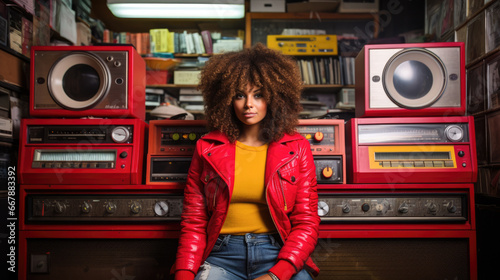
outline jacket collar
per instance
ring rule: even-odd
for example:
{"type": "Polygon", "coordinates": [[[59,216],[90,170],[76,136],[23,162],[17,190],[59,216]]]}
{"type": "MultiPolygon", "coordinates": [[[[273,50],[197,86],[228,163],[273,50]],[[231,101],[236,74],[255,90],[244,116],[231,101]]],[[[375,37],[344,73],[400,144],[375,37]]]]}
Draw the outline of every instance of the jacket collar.
{"type": "MultiPolygon", "coordinates": [[[[210,147],[202,152],[206,160],[211,163],[228,185],[231,185],[231,192],[234,178],[234,162],[235,154],[234,143],[230,143],[227,137],[219,131],[213,131],[202,137],[204,141],[214,142],[210,147]],[[233,147],[228,149],[231,145],[233,147]]],[[[285,134],[280,140],[269,143],[266,165],[265,183],[267,183],[279,168],[296,156],[296,151],[284,143],[301,139],[303,137],[298,133],[293,134],[285,134]]]]}
{"type": "MultiPolygon", "coordinates": [[[[230,143],[226,135],[219,131],[213,131],[202,137],[206,140],[218,141],[222,144],[228,144],[230,143]]],[[[301,137],[299,133],[295,133],[293,134],[285,134],[284,136],[274,143],[281,144],[291,141],[299,140],[301,137]]]]}

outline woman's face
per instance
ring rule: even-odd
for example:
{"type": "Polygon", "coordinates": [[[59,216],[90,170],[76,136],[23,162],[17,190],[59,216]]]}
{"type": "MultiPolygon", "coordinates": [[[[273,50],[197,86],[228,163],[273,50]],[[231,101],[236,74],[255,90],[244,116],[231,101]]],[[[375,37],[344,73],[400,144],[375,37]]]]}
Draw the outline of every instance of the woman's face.
{"type": "Polygon", "coordinates": [[[265,118],[267,111],[267,104],[261,92],[261,89],[256,87],[252,85],[247,85],[245,92],[237,92],[235,96],[234,95],[233,106],[237,117],[245,126],[252,126],[257,125],[265,118]]]}

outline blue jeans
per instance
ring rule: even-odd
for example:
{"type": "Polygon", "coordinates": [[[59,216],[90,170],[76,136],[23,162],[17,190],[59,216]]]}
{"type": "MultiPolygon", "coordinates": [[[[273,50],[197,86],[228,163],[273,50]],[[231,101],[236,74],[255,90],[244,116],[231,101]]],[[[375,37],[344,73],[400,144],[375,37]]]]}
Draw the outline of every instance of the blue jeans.
{"type": "MultiPolygon", "coordinates": [[[[195,280],[221,280],[254,279],[267,273],[269,269],[275,265],[277,257],[281,247],[273,235],[265,234],[249,234],[242,235],[220,235],[214,247],[209,256],[196,275],[195,280]]],[[[313,280],[308,272],[303,269],[294,276],[291,280],[313,280]]]]}

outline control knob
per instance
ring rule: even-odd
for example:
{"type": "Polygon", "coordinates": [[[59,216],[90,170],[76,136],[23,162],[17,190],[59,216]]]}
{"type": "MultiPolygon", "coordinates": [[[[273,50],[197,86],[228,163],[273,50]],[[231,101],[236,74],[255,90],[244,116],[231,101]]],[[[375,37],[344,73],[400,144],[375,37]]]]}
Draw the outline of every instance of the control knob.
{"type": "Polygon", "coordinates": [[[333,169],[330,167],[328,166],[322,169],[322,176],[327,179],[332,177],[334,174],[333,169]]]}
{"type": "Polygon", "coordinates": [[[169,208],[168,204],[164,201],[159,201],[158,203],[157,201],[154,207],[155,214],[159,216],[164,216],[168,213],[169,209],[169,208]]]}
{"type": "Polygon", "coordinates": [[[409,207],[407,203],[406,202],[402,202],[404,203],[401,203],[398,209],[399,212],[402,213],[408,213],[409,209],[409,207]]]}
{"type": "Polygon", "coordinates": [[[327,203],[324,201],[319,201],[318,204],[318,215],[322,217],[323,216],[327,215],[329,211],[329,207],[327,203]]]}
{"type": "Polygon", "coordinates": [[[81,211],[86,214],[90,212],[92,207],[93,206],[86,201],[84,201],[81,206],[81,211]]]}
{"type": "Polygon", "coordinates": [[[367,203],[363,203],[361,207],[362,211],[365,212],[369,211],[370,209],[370,205],[367,203]]]}
{"type": "Polygon", "coordinates": [[[107,202],[106,205],[106,211],[107,213],[112,214],[116,212],[117,207],[115,203],[111,202],[107,202]]]}
{"type": "Polygon", "coordinates": [[[317,131],[314,135],[314,139],[316,142],[320,142],[324,139],[324,135],[323,133],[318,131],[318,133],[317,131]]]}
{"type": "Polygon", "coordinates": [[[65,209],[65,205],[64,204],[60,202],[56,202],[54,206],[54,211],[59,214],[63,213],[65,209]]]}
{"type": "Polygon", "coordinates": [[[433,202],[431,202],[427,204],[427,206],[428,210],[432,213],[435,213],[437,210],[437,205],[433,202]]]}
{"type": "Polygon", "coordinates": [[[349,204],[347,203],[346,203],[342,205],[342,212],[345,213],[349,213],[351,210],[351,208],[349,204]]]}
{"type": "Polygon", "coordinates": [[[448,212],[453,213],[455,213],[457,209],[453,202],[452,201],[447,204],[447,208],[448,212]]]}
{"type": "Polygon", "coordinates": [[[130,209],[133,214],[137,214],[141,211],[142,207],[140,203],[136,201],[135,201],[131,204],[130,209]]]}

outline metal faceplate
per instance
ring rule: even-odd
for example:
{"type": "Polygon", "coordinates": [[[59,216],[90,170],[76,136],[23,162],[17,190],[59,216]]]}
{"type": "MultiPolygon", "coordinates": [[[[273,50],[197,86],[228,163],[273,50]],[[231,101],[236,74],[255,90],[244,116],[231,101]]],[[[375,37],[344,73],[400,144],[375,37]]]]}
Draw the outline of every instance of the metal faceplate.
{"type": "Polygon", "coordinates": [[[145,222],[172,220],[176,221],[181,219],[183,197],[176,195],[65,195],[29,195],[26,197],[27,213],[26,220],[30,222],[105,222],[113,221],[127,222],[145,222]]]}
{"type": "Polygon", "coordinates": [[[467,206],[465,194],[433,193],[421,193],[415,194],[320,194],[318,202],[318,214],[323,222],[400,222],[404,223],[411,222],[438,222],[442,223],[463,222],[467,221],[467,206]]]}
{"type": "Polygon", "coordinates": [[[316,167],[316,171],[317,183],[320,184],[343,183],[344,174],[343,173],[343,163],[342,156],[314,156],[314,162],[316,167]]]}

